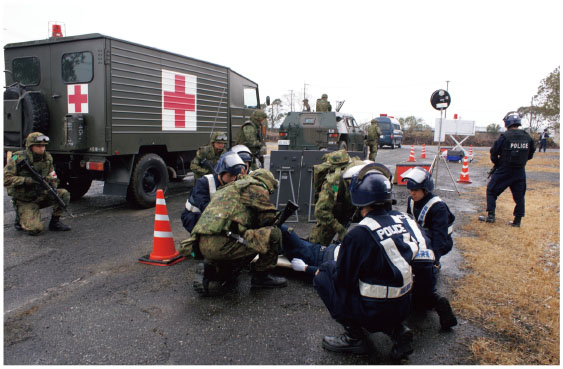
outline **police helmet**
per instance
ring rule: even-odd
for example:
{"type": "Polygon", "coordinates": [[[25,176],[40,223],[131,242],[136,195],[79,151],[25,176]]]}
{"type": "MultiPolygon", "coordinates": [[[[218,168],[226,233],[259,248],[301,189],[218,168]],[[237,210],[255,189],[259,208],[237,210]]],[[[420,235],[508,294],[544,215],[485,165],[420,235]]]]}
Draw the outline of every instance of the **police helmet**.
{"type": "Polygon", "coordinates": [[[235,153],[230,151],[223,154],[219,159],[216,165],[215,170],[216,174],[221,174],[227,172],[233,175],[237,175],[241,173],[243,169],[246,169],[246,166],[242,159],[235,153]]]}
{"type": "Polygon", "coordinates": [[[349,189],[352,205],[360,207],[371,205],[383,205],[392,201],[392,186],[389,178],[379,171],[364,167],[360,172],[352,176],[351,182],[349,189]]]}
{"type": "Polygon", "coordinates": [[[252,161],[252,157],[251,152],[247,146],[243,145],[235,145],[229,150],[231,151],[238,154],[243,161],[246,162],[250,162],[252,161]]]}
{"type": "Polygon", "coordinates": [[[373,163],[375,162],[369,160],[365,160],[360,164],[356,165],[349,168],[344,172],[343,177],[345,179],[351,179],[355,174],[359,173],[362,169],[367,168],[365,172],[370,171],[376,172],[377,171],[385,175],[387,178],[392,179],[392,175],[388,168],[382,164],[378,163],[373,163]]]}
{"type": "Polygon", "coordinates": [[[505,124],[505,128],[507,128],[513,125],[516,125],[521,126],[521,118],[519,113],[514,111],[506,114],[503,120],[505,124]]]}
{"type": "Polygon", "coordinates": [[[32,132],[27,136],[25,145],[27,149],[33,145],[48,145],[50,140],[49,137],[40,132],[32,132]]]}
{"type": "Polygon", "coordinates": [[[421,167],[415,167],[406,171],[402,176],[405,181],[407,181],[407,189],[412,190],[419,189],[423,189],[430,192],[434,189],[434,185],[431,174],[428,171],[421,167]]]}
{"type": "Polygon", "coordinates": [[[226,133],[224,132],[213,132],[211,136],[211,142],[212,144],[215,142],[227,143],[228,141],[228,137],[226,133]]]}

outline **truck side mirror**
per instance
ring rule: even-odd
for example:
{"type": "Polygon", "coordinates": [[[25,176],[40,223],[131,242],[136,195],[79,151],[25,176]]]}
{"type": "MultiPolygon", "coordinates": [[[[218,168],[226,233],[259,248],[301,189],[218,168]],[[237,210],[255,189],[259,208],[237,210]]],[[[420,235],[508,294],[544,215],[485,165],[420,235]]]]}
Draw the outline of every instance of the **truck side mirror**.
{"type": "Polygon", "coordinates": [[[268,96],[266,96],[266,105],[269,106],[270,104],[270,97],[268,96]]]}

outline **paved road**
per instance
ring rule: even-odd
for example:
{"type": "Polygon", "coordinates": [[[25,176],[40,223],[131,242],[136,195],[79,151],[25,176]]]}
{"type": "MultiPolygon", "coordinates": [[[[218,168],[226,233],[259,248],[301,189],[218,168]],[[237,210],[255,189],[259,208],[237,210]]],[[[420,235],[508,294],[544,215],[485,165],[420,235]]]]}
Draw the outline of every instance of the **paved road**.
{"type": "MultiPolygon", "coordinates": [[[[290,279],[288,288],[271,291],[251,291],[248,273],[241,275],[237,290],[221,297],[199,298],[190,286],[196,261],[188,260],[170,267],[157,267],[137,263],[137,258],[152,251],[154,209],[141,210],[130,207],[123,199],[102,195],[101,183],[95,182],[88,194],[70,206],[76,218],[64,220],[73,228],[71,232],[57,233],[47,231],[36,237],[31,237],[14,230],[12,210],[4,193],[4,364],[299,364],[332,365],[389,364],[390,340],[383,334],[373,334],[374,353],[368,356],[342,355],[324,351],[321,346],[322,336],[341,333],[341,327],[333,321],[312,288],[311,279],[290,270],[277,270],[290,279]]],[[[408,320],[415,333],[415,353],[410,357],[409,364],[471,364],[466,346],[470,338],[483,333],[463,320],[450,332],[440,332],[436,313],[430,312],[425,316],[417,315],[408,320]]],[[[189,179],[172,185],[165,198],[176,243],[187,237],[178,218],[193,181],[189,179]]],[[[460,275],[461,256],[455,251],[442,259],[443,267],[440,288],[447,296],[450,292],[450,282],[460,275]]],[[[440,195],[449,203],[461,224],[464,218],[462,211],[475,211],[476,206],[458,198],[455,192],[441,191],[440,195]]],[[[381,149],[377,160],[390,166],[409,157],[409,147],[394,150],[381,149]]],[[[397,187],[398,209],[405,209],[406,189],[397,187]]],[[[300,223],[294,226],[301,236],[307,236],[312,224],[300,223]]],[[[440,179],[445,187],[454,188],[445,169],[440,168],[440,179]]],[[[483,173],[472,173],[473,187],[483,183],[483,173]]],[[[461,169],[461,164],[450,164],[450,168],[457,180],[461,169]]],[[[437,149],[427,147],[429,158],[437,149]]],[[[49,211],[43,217],[48,221],[49,211]]]]}

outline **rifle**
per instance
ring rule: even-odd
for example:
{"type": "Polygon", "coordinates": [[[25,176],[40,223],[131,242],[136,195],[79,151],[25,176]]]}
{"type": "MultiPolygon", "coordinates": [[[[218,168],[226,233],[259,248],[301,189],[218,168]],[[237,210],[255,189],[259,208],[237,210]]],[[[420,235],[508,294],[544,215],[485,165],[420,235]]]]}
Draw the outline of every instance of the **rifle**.
{"type": "Polygon", "coordinates": [[[203,159],[200,163],[201,164],[205,167],[209,169],[209,171],[210,169],[212,174],[218,174],[215,171],[215,170],[211,164],[207,159],[203,159]]]}
{"type": "Polygon", "coordinates": [[[74,216],[67,208],[67,206],[63,200],[59,196],[55,188],[42,177],[32,166],[26,158],[19,163],[20,166],[24,166],[31,174],[33,179],[44,188],[47,192],[59,205],[64,210],[72,217],[74,218],[74,216]]]}
{"type": "MultiPolygon", "coordinates": [[[[291,216],[292,216],[299,207],[299,206],[290,200],[288,200],[287,204],[283,210],[277,214],[272,223],[273,226],[279,227],[291,216]]],[[[226,234],[228,238],[229,237],[244,245],[248,246],[248,242],[240,235],[227,230],[226,234]]]]}
{"type": "Polygon", "coordinates": [[[491,179],[490,178],[498,168],[497,167],[495,164],[489,171],[488,174],[487,179],[491,179]]]}

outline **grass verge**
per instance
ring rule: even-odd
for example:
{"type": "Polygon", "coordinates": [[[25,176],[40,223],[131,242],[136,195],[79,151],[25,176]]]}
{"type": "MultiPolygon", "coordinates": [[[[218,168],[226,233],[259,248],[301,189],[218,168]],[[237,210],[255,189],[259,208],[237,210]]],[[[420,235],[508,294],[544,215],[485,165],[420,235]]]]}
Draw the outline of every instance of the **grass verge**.
{"type": "MultiPolygon", "coordinates": [[[[552,365],[560,363],[560,285],[559,281],[560,265],[560,217],[559,184],[544,182],[528,182],[528,190],[526,194],[526,215],[523,219],[521,228],[511,228],[506,223],[512,219],[514,204],[509,188],[497,200],[497,222],[493,224],[484,224],[477,221],[477,216],[461,228],[470,236],[456,238],[456,246],[463,254],[467,273],[459,282],[455,292],[454,308],[460,315],[485,329],[488,337],[480,337],[469,345],[476,360],[482,364],[521,365],[528,364],[552,365]]],[[[555,167],[559,171],[559,155],[552,158],[548,156],[539,160],[534,159],[529,163],[528,170],[550,172],[555,167]]],[[[475,190],[471,195],[484,202],[485,186],[475,190]]]]}

